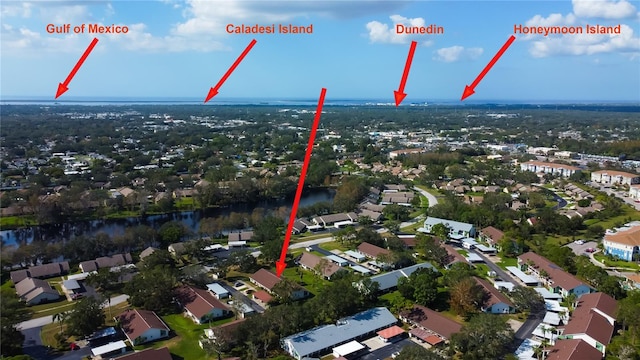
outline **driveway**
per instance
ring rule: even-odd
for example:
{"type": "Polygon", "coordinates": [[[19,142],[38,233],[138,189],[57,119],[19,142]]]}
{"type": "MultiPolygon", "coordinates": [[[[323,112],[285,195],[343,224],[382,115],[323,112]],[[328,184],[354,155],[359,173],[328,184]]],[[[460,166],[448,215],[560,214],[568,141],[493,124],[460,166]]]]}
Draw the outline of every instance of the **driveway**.
{"type": "Polygon", "coordinates": [[[412,345],[416,345],[410,339],[406,338],[402,340],[382,347],[372,351],[356,359],[361,360],[377,360],[391,358],[391,356],[394,352],[398,352],[402,350],[405,346],[412,345]]]}
{"type": "Polygon", "coordinates": [[[224,283],[220,283],[223,287],[231,293],[233,298],[243,302],[244,303],[248,305],[256,311],[260,313],[262,313],[266,310],[264,308],[240,291],[239,291],[233,287],[228,285],[224,283]]]}

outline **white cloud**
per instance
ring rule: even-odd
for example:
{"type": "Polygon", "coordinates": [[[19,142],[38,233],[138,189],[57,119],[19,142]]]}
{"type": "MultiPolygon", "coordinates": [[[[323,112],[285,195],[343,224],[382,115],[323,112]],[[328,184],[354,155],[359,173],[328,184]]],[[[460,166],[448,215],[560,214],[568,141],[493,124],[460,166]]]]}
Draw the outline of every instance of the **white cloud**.
{"type": "Polygon", "coordinates": [[[531,55],[535,57],[546,57],[554,55],[588,55],[614,52],[625,53],[634,58],[640,50],[640,38],[634,35],[633,29],[627,25],[621,24],[621,34],[595,35],[588,34],[574,35],[566,35],[554,37],[549,36],[538,40],[533,41],[530,51],[531,55]]]}
{"type": "Polygon", "coordinates": [[[637,17],[636,9],[632,4],[625,0],[615,1],[617,0],[572,0],[573,10],[577,17],[586,18],[618,19],[632,18],[637,17]]]}
{"type": "Polygon", "coordinates": [[[474,60],[478,58],[483,52],[482,48],[465,48],[461,46],[451,46],[453,47],[442,48],[435,51],[436,55],[432,58],[435,60],[445,62],[453,62],[461,60],[474,60]]]}
{"type": "Polygon", "coordinates": [[[428,46],[433,43],[428,37],[425,41],[425,35],[420,35],[398,34],[396,31],[396,25],[401,24],[407,26],[415,26],[422,27],[426,26],[425,20],[422,18],[407,18],[400,15],[392,15],[390,18],[392,22],[391,27],[387,24],[376,21],[372,21],[366,24],[366,27],[368,31],[369,40],[373,43],[406,44],[413,40],[419,41],[420,39],[423,45],[428,46]]]}
{"type": "Polygon", "coordinates": [[[607,20],[636,17],[636,8],[625,0],[616,1],[602,0],[573,0],[573,12],[566,15],[555,13],[545,17],[538,14],[526,21],[524,25],[532,27],[565,26],[571,26],[586,31],[586,25],[595,25],[593,21],[589,22],[586,18],[598,18],[603,19],[597,25],[610,26],[620,25],[621,34],[590,34],[582,33],[558,35],[557,34],[545,36],[539,35],[521,35],[519,39],[532,42],[528,52],[533,56],[538,58],[558,55],[588,55],[604,53],[619,53],[632,58],[638,56],[640,49],[640,39],[629,25],[618,23],[613,23],[607,20]]]}
{"type": "Polygon", "coordinates": [[[1,4],[3,5],[0,8],[0,16],[4,18],[5,17],[17,17],[28,18],[31,16],[32,4],[27,2],[9,2],[1,4]]]}

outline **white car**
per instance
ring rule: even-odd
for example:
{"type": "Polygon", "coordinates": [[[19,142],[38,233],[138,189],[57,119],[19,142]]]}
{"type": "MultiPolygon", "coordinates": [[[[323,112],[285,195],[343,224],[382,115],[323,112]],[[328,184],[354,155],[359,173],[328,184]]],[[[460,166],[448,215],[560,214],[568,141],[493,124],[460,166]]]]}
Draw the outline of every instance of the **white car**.
{"type": "Polygon", "coordinates": [[[395,352],[390,356],[395,359],[397,357],[400,355],[400,352],[395,352]]]}
{"type": "Polygon", "coordinates": [[[579,240],[575,241],[575,244],[579,245],[583,245],[584,243],[584,241],[582,240],[579,240]]]}

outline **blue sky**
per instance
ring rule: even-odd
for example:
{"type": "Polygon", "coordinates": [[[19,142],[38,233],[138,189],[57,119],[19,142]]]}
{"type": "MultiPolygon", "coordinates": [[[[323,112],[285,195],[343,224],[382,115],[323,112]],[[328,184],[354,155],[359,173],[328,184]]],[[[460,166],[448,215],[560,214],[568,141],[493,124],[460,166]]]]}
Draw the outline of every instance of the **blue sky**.
{"type": "Polygon", "coordinates": [[[524,1],[261,1],[164,1],[3,1],[0,5],[0,78],[0,99],[30,97],[53,98],[59,82],[63,81],[94,36],[100,41],[62,97],[173,97],[204,98],[250,41],[255,37],[257,44],[222,87],[217,98],[317,98],[321,87],[327,87],[327,99],[393,99],[393,91],[398,88],[411,40],[419,42],[405,89],[409,101],[458,100],[466,84],[470,84],[513,32],[514,25],[547,26],[621,25],[621,35],[562,35],[545,37],[515,34],[517,39],[479,85],[470,100],[551,101],[640,101],[640,10],[637,2],[622,0],[524,1]],[[275,24],[313,25],[313,35],[260,34],[256,35],[234,35],[225,33],[226,24],[268,25],[275,24]],[[47,34],[46,27],[48,23],[77,25],[93,23],[127,25],[129,34],[47,34]],[[391,32],[395,23],[438,25],[446,29],[443,35],[399,36],[391,32]]]}

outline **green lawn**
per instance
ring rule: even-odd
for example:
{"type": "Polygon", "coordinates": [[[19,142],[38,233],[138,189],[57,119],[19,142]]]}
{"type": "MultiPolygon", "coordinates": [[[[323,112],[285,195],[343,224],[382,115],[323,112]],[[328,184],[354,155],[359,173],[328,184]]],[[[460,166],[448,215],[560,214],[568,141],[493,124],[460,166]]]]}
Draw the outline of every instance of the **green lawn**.
{"type": "Polygon", "coordinates": [[[502,260],[501,261],[496,263],[497,265],[503,269],[506,269],[507,266],[517,266],[517,259],[515,258],[502,258],[502,260]]]}
{"type": "Polygon", "coordinates": [[[145,348],[154,347],[152,348],[168,347],[171,353],[177,355],[184,359],[207,359],[206,353],[200,347],[198,343],[204,329],[211,327],[218,326],[234,320],[233,317],[215,321],[210,324],[197,325],[192,321],[181,314],[171,314],[173,315],[162,316],[162,318],[169,328],[177,335],[165,341],[159,341],[149,344],[145,344],[140,346],[136,346],[136,350],[140,350],[145,348]]]}
{"type": "Polygon", "coordinates": [[[315,295],[321,290],[328,281],[321,278],[310,271],[303,269],[299,267],[288,267],[284,270],[283,275],[284,277],[301,284],[305,288],[315,295]]]}
{"type": "Polygon", "coordinates": [[[0,227],[2,230],[13,229],[21,227],[28,226],[37,225],[37,221],[33,215],[25,215],[23,216],[12,216],[0,217],[0,227]]]}
{"type": "Polygon", "coordinates": [[[636,263],[622,260],[612,260],[610,259],[606,256],[601,253],[596,253],[598,254],[594,254],[594,258],[605,265],[609,267],[619,267],[640,270],[640,266],[636,263]]]}
{"type": "Polygon", "coordinates": [[[467,255],[468,257],[468,251],[461,249],[456,250],[457,252],[466,257],[467,255]]]}
{"type": "Polygon", "coordinates": [[[345,251],[349,250],[350,249],[335,241],[331,241],[333,242],[328,242],[320,244],[319,243],[319,247],[325,250],[330,251],[338,249],[338,250],[345,251]]]}

